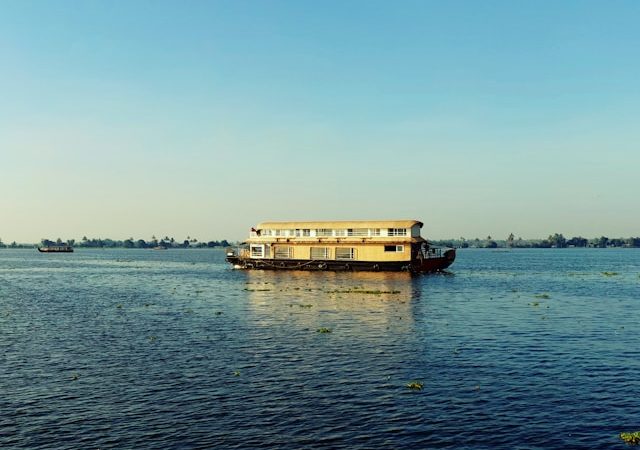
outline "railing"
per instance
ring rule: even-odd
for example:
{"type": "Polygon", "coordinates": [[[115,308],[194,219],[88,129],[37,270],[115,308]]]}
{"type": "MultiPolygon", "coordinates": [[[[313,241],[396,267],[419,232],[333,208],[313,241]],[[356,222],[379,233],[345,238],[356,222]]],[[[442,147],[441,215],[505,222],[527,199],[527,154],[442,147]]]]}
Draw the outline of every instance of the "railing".
{"type": "Polygon", "coordinates": [[[421,249],[422,255],[424,259],[435,258],[441,258],[443,254],[443,249],[439,247],[431,247],[427,248],[423,248],[421,249]]]}

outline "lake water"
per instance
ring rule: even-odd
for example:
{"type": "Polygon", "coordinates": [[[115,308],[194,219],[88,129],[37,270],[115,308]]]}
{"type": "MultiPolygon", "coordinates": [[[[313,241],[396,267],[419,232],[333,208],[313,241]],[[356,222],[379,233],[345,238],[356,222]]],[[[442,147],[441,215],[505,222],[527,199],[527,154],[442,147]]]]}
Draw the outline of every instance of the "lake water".
{"type": "Polygon", "coordinates": [[[635,249],[593,249],[461,250],[448,274],[410,276],[406,274],[231,271],[219,250],[78,250],[72,254],[40,254],[33,250],[0,250],[0,449],[204,449],[208,448],[369,449],[455,448],[460,449],[624,449],[619,432],[640,430],[640,251],[635,249]],[[423,383],[423,390],[411,390],[405,386],[414,379],[423,383]]]}

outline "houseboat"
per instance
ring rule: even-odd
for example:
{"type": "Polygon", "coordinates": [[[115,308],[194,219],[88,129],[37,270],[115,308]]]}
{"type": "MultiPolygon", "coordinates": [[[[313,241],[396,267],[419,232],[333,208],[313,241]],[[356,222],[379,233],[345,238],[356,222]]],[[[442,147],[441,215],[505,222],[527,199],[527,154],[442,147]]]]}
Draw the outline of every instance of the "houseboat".
{"type": "Polygon", "coordinates": [[[251,229],[250,236],[245,243],[244,248],[227,250],[226,260],[236,268],[243,269],[287,270],[378,271],[405,271],[418,273],[440,271],[447,268],[455,261],[455,248],[444,248],[431,246],[420,234],[423,223],[416,220],[394,220],[385,221],[264,222],[251,229]]]}

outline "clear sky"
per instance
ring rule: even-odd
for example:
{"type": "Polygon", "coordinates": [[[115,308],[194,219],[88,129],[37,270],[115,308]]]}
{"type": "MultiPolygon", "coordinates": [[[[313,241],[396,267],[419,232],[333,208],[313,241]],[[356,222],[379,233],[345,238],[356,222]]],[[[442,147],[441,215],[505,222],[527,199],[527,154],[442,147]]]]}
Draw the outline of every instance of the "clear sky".
{"type": "Polygon", "coordinates": [[[423,236],[435,239],[463,236],[505,238],[510,232],[527,239],[552,234],[622,237],[640,236],[640,2],[636,1],[316,1],[62,1],[2,0],[0,14],[0,237],[3,241],[36,242],[43,238],[149,238],[153,235],[204,240],[245,238],[251,225],[264,220],[316,220],[412,218],[424,221],[423,236]]]}

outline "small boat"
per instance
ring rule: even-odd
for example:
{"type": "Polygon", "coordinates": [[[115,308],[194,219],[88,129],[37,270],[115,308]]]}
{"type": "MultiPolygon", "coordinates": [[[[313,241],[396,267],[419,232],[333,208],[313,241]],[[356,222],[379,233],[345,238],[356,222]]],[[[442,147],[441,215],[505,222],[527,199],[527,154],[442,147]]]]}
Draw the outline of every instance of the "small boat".
{"type": "Polygon", "coordinates": [[[73,247],[69,245],[64,244],[62,245],[56,245],[41,247],[37,247],[37,248],[39,252],[50,253],[67,253],[72,252],[74,251],[73,247]]]}
{"type": "Polygon", "coordinates": [[[226,259],[234,268],[245,269],[286,270],[378,271],[405,271],[415,273],[434,272],[444,270],[455,261],[456,249],[431,246],[420,234],[423,223],[416,220],[395,220],[391,221],[289,222],[263,222],[252,229],[243,249],[227,249],[226,259]]]}

